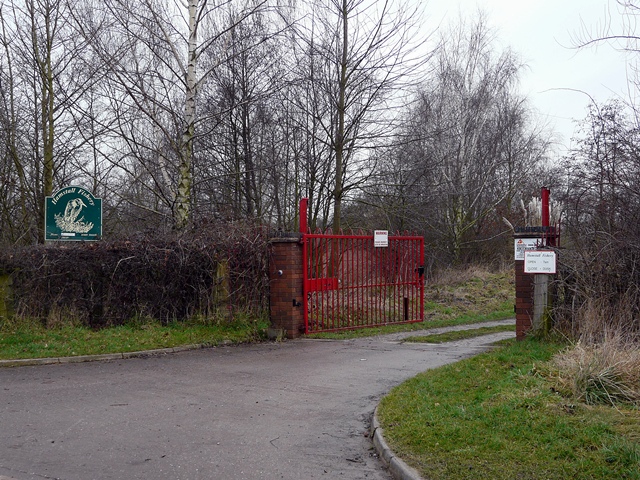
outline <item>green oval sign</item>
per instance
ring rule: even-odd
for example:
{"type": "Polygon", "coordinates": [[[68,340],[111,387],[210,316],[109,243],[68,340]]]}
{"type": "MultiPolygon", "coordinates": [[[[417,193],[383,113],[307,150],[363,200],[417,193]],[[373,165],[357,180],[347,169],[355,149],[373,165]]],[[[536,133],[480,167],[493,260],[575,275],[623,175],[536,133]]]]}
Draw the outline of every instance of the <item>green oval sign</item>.
{"type": "Polygon", "coordinates": [[[81,187],[75,186],[69,186],[58,190],[53,196],[45,198],[45,240],[86,241],[100,240],[102,236],[102,200],[93,196],[91,192],[81,187]]]}

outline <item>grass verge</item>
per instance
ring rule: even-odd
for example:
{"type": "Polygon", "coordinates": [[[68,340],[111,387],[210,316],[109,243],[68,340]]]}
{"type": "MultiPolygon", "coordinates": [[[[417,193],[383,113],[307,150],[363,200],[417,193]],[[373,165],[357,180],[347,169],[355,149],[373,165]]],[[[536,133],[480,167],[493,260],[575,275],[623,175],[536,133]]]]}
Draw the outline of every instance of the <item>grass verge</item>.
{"type": "Polygon", "coordinates": [[[0,359],[46,358],[126,352],[173,347],[192,344],[217,345],[224,343],[242,343],[262,339],[269,323],[265,320],[254,320],[238,319],[231,322],[209,323],[175,323],[164,325],[152,321],[109,328],[96,331],[85,327],[69,325],[52,328],[46,328],[38,324],[6,326],[0,330],[0,359]]]}
{"type": "Polygon", "coordinates": [[[515,331],[515,325],[496,325],[498,326],[486,327],[482,327],[465,330],[459,330],[438,334],[415,336],[411,336],[403,339],[404,342],[419,343],[437,343],[437,344],[471,338],[479,336],[502,332],[515,331]]]}
{"type": "Polygon", "coordinates": [[[385,437],[392,450],[427,478],[468,479],[547,479],[640,478],[640,411],[633,407],[589,406],[560,395],[554,388],[553,380],[541,374],[537,366],[545,364],[565,346],[528,340],[524,342],[511,341],[509,345],[464,361],[421,374],[396,388],[381,402],[378,413],[385,437]]]}

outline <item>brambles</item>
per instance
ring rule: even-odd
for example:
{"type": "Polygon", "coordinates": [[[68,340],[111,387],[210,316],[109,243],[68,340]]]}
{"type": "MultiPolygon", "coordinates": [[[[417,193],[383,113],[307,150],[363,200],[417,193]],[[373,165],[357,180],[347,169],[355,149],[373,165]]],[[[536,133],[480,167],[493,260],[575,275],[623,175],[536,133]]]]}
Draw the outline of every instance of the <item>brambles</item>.
{"type": "Polygon", "coordinates": [[[242,223],[212,226],[184,236],[173,235],[161,238],[146,237],[132,241],[59,244],[55,246],[36,246],[3,252],[0,257],[0,269],[12,274],[17,316],[36,318],[44,325],[55,326],[70,322],[96,328],[124,324],[135,318],[149,317],[164,323],[184,320],[197,315],[218,316],[223,312],[231,313],[236,309],[260,311],[267,307],[267,236],[265,231],[242,223]]]}
{"type": "Polygon", "coordinates": [[[583,136],[565,160],[567,187],[562,199],[565,209],[562,224],[562,247],[557,285],[557,298],[554,314],[556,325],[566,336],[587,344],[601,343],[608,332],[614,331],[627,339],[640,339],[640,198],[640,178],[637,174],[640,163],[637,146],[640,142],[640,132],[635,123],[618,101],[605,105],[592,105],[588,116],[582,124],[583,136]]]}

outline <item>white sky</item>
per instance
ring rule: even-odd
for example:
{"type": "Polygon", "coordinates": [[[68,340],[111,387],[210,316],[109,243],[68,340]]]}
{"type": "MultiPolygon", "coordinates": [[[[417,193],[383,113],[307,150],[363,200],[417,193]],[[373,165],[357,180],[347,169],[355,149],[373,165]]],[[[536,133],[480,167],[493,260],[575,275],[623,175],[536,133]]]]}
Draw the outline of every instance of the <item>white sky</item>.
{"type": "Polygon", "coordinates": [[[562,154],[569,146],[575,127],[575,120],[581,120],[586,116],[589,97],[582,93],[564,90],[552,90],[562,88],[582,90],[601,103],[617,96],[628,100],[629,95],[627,83],[627,56],[606,44],[578,51],[571,48],[573,38],[583,30],[583,25],[595,33],[601,29],[609,17],[614,26],[620,24],[620,14],[615,0],[428,0],[426,11],[428,25],[440,24],[444,27],[459,16],[459,10],[465,15],[474,13],[480,8],[486,12],[489,26],[496,29],[499,44],[511,47],[528,66],[521,79],[522,92],[528,96],[542,118],[561,135],[557,153],[562,154]]]}

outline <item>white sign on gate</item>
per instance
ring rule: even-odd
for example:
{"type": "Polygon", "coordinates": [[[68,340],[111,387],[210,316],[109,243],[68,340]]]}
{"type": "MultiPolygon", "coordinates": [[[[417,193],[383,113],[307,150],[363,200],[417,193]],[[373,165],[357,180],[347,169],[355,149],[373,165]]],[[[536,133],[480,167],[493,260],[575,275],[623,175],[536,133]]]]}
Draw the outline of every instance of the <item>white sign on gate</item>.
{"type": "Polygon", "coordinates": [[[515,256],[515,260],[525,260],[525,251],[533,250],[542,246],[543,238],[516,238],[514,244],[515,256]]]}
{"type": "Polygon", "coordinates": [[[388,231],[386,230],[374,230],[374,247],[388,247],[388,231]]]}

